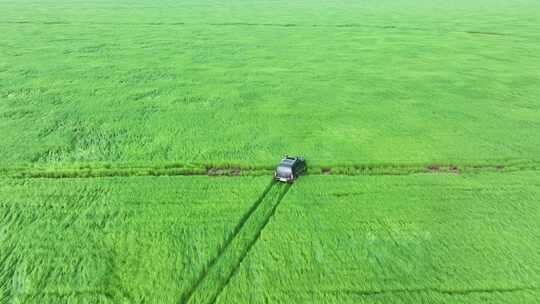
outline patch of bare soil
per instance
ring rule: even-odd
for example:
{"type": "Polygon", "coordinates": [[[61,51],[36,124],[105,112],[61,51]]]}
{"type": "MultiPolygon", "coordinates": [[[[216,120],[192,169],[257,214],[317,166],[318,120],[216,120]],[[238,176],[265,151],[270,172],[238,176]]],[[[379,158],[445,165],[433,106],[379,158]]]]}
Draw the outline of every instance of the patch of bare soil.
{"type": "Polygon", "coordinates": [[[441,172],[440,171],[440,166],[438,165],[430,165],[427,168],[430,172],[435,173],[441,172]]]}
{"type": "Polygon", "coordinates": [[[227,171],[223,169],[213,168],[209,168],[207,171],[207,175],[210,176],[220,176],[225,175],[227,171]]]}
{"type": "Polygon", "coordinates": [[[239,176],[242,174],[242,170],[239,168],[224,169],[220,168],[208,168],[207,171],[207,175],[210,176],[239,176]]]}
{"type": "Polygon", "coordinates": [[[240,176],[241,174],[241,169],[239,168],[234,168],[229,171],[229,175],[234,176],[240,176]]]}

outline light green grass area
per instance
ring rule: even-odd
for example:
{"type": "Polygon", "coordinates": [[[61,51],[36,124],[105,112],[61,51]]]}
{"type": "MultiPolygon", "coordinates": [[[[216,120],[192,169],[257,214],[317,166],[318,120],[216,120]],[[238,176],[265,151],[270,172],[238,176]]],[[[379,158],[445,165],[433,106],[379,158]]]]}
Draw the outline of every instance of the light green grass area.
{"type": "Polygon", "coordinates": [[[540,295],[540,131],[540,2],[535,0],[494,1],[490,0],[271,0],[132,0],[0,0],[0,303],[18,303],[254,303],[536,303],[540,295]],[[291,186],[269,182],[272,171],[283,154],[305,156],[310,173],[291,186]]]}
{"type": "Polygon", "coordinates": [[[441,175],[351,177],[305,177],[292,187],[252,250],[220,297],[218,303],[536,303],[540,295],[540,205],[540,175],[537,171],[503,174],[493,173],[461,176],[441,175]]]}
{"type": "Polygon", "coordinates": [[[38,2],[24,1],[1,1],[0,86],[0,165],[4,167],[32,163],[48,164],[97,163],[193,163],[268,166],[285,153],[306,155],[312,163],[322,166],[374,163],[486,163],[536,159],[540,153],[540,85],[540,24],[536,19],[540,4],[536,1],[398,1],[227,1],[76,1],[47,0],[38,2]]]}
{"type": "Polygon", "coordinates": [[[206,266],[216,255],[250,206],[268,183],[268,178],[178,177],[137,177],[131,178],[72,179],[60,180],[0,180],[0,303],[178,303],[183,295],[187,293],[206,266]]]}

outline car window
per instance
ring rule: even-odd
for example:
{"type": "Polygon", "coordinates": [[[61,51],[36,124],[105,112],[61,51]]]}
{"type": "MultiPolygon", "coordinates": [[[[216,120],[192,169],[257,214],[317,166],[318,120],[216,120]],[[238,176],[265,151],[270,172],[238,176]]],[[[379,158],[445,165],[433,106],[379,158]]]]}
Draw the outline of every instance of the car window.
{"type": "Polygon", "coordinates": [[[287,176],[291,175],[292,171],[290,167],[280,166],[279,166],[276,171],[279,176],[287,176]]]}

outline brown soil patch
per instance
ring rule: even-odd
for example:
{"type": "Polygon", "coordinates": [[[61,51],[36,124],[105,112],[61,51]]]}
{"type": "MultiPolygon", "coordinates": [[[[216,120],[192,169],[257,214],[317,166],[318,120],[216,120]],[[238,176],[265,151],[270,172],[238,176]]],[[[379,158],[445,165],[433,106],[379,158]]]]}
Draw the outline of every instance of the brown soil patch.
{"type": "Polygon", "coordinates": [[[431,172],[439,172],[440,170],[440,166],[436,165],[430,165],[426,168],[431,172]]]}
{"type": "Polygon", "coordinates": [[[449,167],[449,171],[455,174],[459,174],[460,172],[460,171],[458,167],[454,165],[450,165],[449,167]]]}
{"type": "Polygon", "coordinates": [[[210,176],[221,176],[225,174],[227,170],[214,168],[209,168],[207,171],[207,175],[210,176]]]}

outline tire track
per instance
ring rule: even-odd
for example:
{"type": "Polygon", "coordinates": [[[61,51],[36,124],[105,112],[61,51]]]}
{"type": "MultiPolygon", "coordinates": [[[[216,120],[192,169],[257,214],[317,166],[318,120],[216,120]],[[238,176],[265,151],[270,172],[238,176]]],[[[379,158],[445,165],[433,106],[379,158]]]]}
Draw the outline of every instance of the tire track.
{"type": "Polygon", "coordinates": [[[259,206],[262,202],[275,183],[273,179],[266,187],[262,194],[258,198],[254,203],[242,217],[239,222],[235,227],[233,231],[226,240],[216,257],[209,261],[204,270],[195,282],[193,286],[188,290],[182,298],[181,303],[186,303],[192,295],[197,288],[208,274],[209,271],[216,263],[219,260],[231,243],[234,240],[253,213],[259,206]]]}
{"type": "Polygon", "coordinates": [[[181,303],[214,303],[230,281],[232,277],[238,270],[243,261],[260,238],[262,232],[271,219],[280,203],[290,188],[290,184],[285,185],[272,181],[260,196],[242,218],[215,258],[211,260],[206,268],[201,274],[190,290],[182,297],[181,303]]]}

